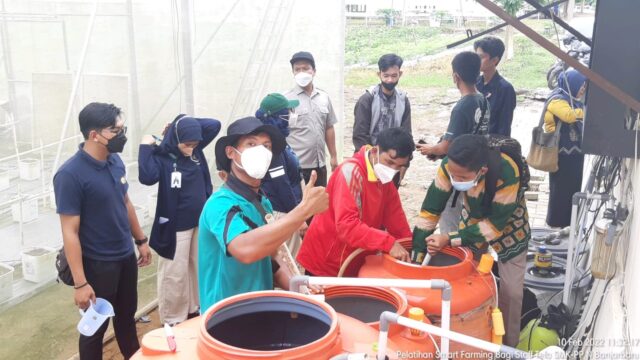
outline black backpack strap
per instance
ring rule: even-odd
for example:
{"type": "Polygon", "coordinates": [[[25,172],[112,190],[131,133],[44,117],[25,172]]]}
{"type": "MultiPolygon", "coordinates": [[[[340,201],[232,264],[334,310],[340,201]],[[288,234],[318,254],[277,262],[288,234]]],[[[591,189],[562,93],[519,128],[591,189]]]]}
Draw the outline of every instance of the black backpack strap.
{"type": "MultiPolygon", "coordinates": [[[[224,226],[223,236],[226,246],[228,246],[228,231],[231,222],[234,216],[239,213],[242,219],[252,230],[260,227],[254,222],[243,214],[242,214],[241,210],[239,206],[236,205],[231,208],[227,214],[225,222],[225,228],[224,226]]],[[[275,274],[279,270],[280,266],[274,259],[271,259],[272,273],[275,274]]],[[[226,253],[228,257],[232,256],[227,250],[226,253]]],[[[259,210],[263,207],[260,207],[259,210]]]]}
{"type": "Polygon", "coordinates": [[[228,212],[225,220],[225,224],[223,232],[223,239],[226,246],[228,243],[228,232],[231,222],[233,218],[236,214],[241,213],[241,210],[239,206],[235,205],[233,206],[232,206],[228,212]]]}
{"type": "Polygon", "coordinates": [[[267,222],[267,213],[259,200],[259,196],[254,193],[251,193],[250,190],[247,190],[246,185],[242,185],[233,174],[229,174],[230,178],[225,184],[230,190],[244,198],[246,200],[252,203],[252,204],[258,211],[263,219],[266,224],[267,222]]]}
{"type": "Polygon", "coordinates": [[[497,187],[497,182],[499,178],[501,169],[501,155],[499,150],[493,149],[489,150],[488,166],[488,170],[485,176],[485,190],[481,205],[483,216],[490,216],[493,201],[497,187]]]}
{"type": "Polygon", "coordinates": [[[473,134],[478,134],[481,125],[484,118],[486,114],[486,111],[488,107],[488,101],[485,96],[484,98],[483,96],[483,103],[481,109],[481,115],[480,119],[479,119],[475,129],[474,128],[473,134]]]}
{"type": "Polygon", "coordinates": [[[455,206],[457,202],[458,198],[460,194],[460,191],[456,190],[454,190],[453,197],[452,201],[451,208],[455,208],[455,206]]]}

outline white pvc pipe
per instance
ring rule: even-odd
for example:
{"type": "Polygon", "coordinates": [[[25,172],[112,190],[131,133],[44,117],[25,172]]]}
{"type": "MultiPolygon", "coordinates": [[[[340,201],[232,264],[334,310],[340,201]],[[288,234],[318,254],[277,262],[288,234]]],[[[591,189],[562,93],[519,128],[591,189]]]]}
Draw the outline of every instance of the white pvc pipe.
{"type": "Polygon", "coordinates": [[[386,357],[385,352],[386,352],[388,336],[388,332],[386,331],[380,331],[379,334],[378,346],[377,359],[385,359],[386,357]]]}
{"type": "Polygon", "coordinates": [[[429,262],[431,258],[431,255],[427,252],[425,255],[425,256],[422,263],[421,262],[421,266],[426,266],[429,262]]]}
{"type": "MultiPolygon", "coordinates": [[[[432,288],[431,280],[403,279],[350,278],[324,277],[315,277],[311,276],[308,281],[309,285],[354,286],[388,287],[409,288],[432,288]]],[[[450,300],[442,300],[441,313],[441,325],[443,330],[450,331],[450,300]]],[[[450,340],[445,337],[441,337],[441,352],[448,355],[450,340]]]]}
{"type": "MultiPolygon", "coordinates": [[[[445,330],[430,324],[419,322],[399,315],[397,323],[400,325],[410,328],[422,331],[467,345],[483,350],[495,353],[498,353],[501,349],[501,345],[496,344],[482,340],[473,337],[448,330],[445,330]]],[[[444,349],[440,350],[444,353],[444,349]]]]}
{"type": "Polygon", "coordinates": [[[569,302],[571,290],[571,285],[573,274],[573,266],[574,248],[576,239],[575,234],[577,218],[577,214],[578,204],[574,203],[572,207],[570,225],[570,236],[568,246],[567,259],[565,273],[565,279],[563,289],[563,298],[562,302],[567,306],[569,306],[569,302]]]}
{"type": "MultiPolygon", "coordinates": [[[[450,300],[442,300],[441,323],[441,328],[445,331],[450,331],[450,300]]],[[[440,359],[448,359],[449,350],[449,346],[450,340],[446,337],[441,337],[441,354],[440,359]]]]}
{"type": "MultiPolygon", "coordinates": [[[[18,162],[21,155],[22,156],[30,154],[52,146],[59,145],[60,141],[55,141],[57,142],[50,143],[46,145],[41,146],[12,155],[1,158],[0,159],[0,163],[10,160],[14,159],[18,159],[18,162]]],[[[61,142],[63,143],[67,141],[75,139],[82,136],[80,135],[82,134],[78,134],[73,136],[65,138],[61,142]]]]}
{"type": "Polygon", "coordinates": [[[316,277],[310,276],[308,281],[309,285],[338,286],[358,286],[381,287],[415,288],[432,288],[431,280],[399,279],[360,278],[316,277]]]}

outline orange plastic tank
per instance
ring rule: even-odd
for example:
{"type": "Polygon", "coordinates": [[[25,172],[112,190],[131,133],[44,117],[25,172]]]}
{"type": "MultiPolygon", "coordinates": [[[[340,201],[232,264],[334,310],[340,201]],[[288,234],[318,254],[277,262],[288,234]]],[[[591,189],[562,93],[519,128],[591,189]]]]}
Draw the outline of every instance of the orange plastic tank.
{"type": "MultiPolygon", "coordinates": [[[[339,286],[331,286],[324,289],[325,302],[332,306],[340,316],[345,315],[365,323],[378,331],[380,314],[385,311],[391,311],[403,316],[408,315],[408,303],[406,297],[401,291],[391,288],[365,287],[339,286]]],[[[389,337],[400,349],[428,354],[434,354],[436,349],[433,341],[424,334],[420,336],[413,335],[410,330],[399,325],[393,323],[388,330],[389,337]]],[[[429,319],[424,319],[425,323],[430,323],[429,319]]]]}
{"type": "MultiPolygon", "coordinates": [[[[495,303],[496,290],[492,276],[488,274],[482,274],[478,272],[471,251],[465,248],[445,248],[442,252],[432,257],[428,267],[402,262],[393,258],[387,254],[371,255],[367,256],[363,265],[359,271],[359,277],[376,278],[427,279],[442,279],[448,281],[452,287],[451,308],[451,330],[488,341],[492,340],[492,328],[491,313],[495,303]]],[[[409,305],[422,308],[435,325],[440,325],[441,305],[441,291],[429,289],[404,289],[409,305]]],[[[461,349],[467,352],[473,352],[477,350],[452,341],[450,351],[460,353],[461,349]]],[[[408,250],[411,246],[411,240],[402,243],[408,250]]]]}
{"type": "MultiPolygon", "coordinates": [[[[215,304],[200,317],[181,323],[173,328],[178,351],[170,353],[163,329],[156,329],[144,335],[141,342],[141,349],[134,355],[133,359],[175,360],[182,359],[328,359],[343,353],[366,353],[374,357],[378,338],[378,331],[361,321],[346,315],[338,314],[331,306],[326,303],[298,293],[279,291],[262,291],[242,294],[226,299],[215,304]]],[[[396,343],[396,337],[406,346],[405,351],[415,351],[417,343],[428,343],[427,337],[409,339],[398,335],[389,340],[387,353],[390,359],[397,359],[403,348],[396,343]]]]}

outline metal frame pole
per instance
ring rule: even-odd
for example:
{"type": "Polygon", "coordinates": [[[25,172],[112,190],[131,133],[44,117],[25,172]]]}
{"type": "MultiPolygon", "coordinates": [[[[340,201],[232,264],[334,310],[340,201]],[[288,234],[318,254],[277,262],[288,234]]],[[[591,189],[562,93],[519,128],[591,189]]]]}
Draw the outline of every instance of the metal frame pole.
{"type": "Polygon", "coordinates": [[[583,74],[597,86],[612,96],[625,105],[640,113],[640,101],[631,96],[612,83],[604,77],[585,66],[579,61],[570,56],[552,43],[537,33],[532,29],[507,13],[500,7],[489,0],[476,0],[476,1],[521,32],[526,36],[583,74]]]}
{"type": "MultiPolygon", "coordinates": [[[[495,31],[508,25],[509,24],[505,22],[495,26],[472,35],[466,38],[447,45],[446,48],[449,49],[455,47],[464,43],[485,35],[495,31]]],[[[530,12],[529,12],[518,17],[515,19],[522,20],[539,13],[543,10],[535,10],[530,12]]],[[[569,0],[560,0],[545,6],[541,9],[548,9],[556,5],[561,4],[569,0]]]]}
{"type": "MultiPolygon", "coordinates": [[[[3,17],[2,19],[2,23],[0,27],[0,36],[2,36],[2,49],[4,57],[4,61],[3,61],[8,84],[9,110],[14,116],[13,119],[13,125],[15,129],[15,86],[12,81],[14,78],[13,66],[11,56],[11,48],[9,40],[8,28],[7,24],[8,20],[3,17]]],[[[0,4],[2,12],[6,11],[5,5],[5,1],[1,0],[0,4]]],[[[20,150],[16,149],[16,153],[20,150]]]]}
{"type": "MultiPolygon", "coordinates": [[[[536,10],[541,12],[552,19],[552,20],[569,32],[575,36],[581,41],[585,43],[591,47],[593,47],[592,40],[587,37],[575,29],[563,20],[556,16],[552,16],[549,10],[550,6],[543,6],[536,0],[524,0],[529,4],[535,8],[536,10]]],[[[571,0],[564,0],[567,1],[571,0]]]]}
{"type": "Polygon", "coordinates": [[[133,138],[141,138],[141,125],[140,110],[138,88],[137,59],[135,39],[135,29],[133,15],[133,5],[132,0],[127,0],[126,6],[128,15],[127,19],[129,46],[129,69],[130,73],[129,80],[129,97],[131,105],[132,122],[133,138]]]}
{"type": "Polygon", "coordinates": [[[60,161],[61,151],[62,153],[63,140],[65,136],[75,100],[82,77],[87,52],[89,47],[90,41],[94,26],[98,7],[98,0],[94,0],[94,8],[90,17],[87,31],[80,57],[76,76],[70,96],[67,107],[64,121],[60,135],[60,139],[52,169],[52,175],[57,169],[60,161]]]}
{"type": "Polygon", "coordinates": [[[193,78],[192,34],[192,23],[193,23],[191,15],[191,0],[181,0],[181,14],[182,22],[180,31],[182,39],[182,48],[184,68],[184,85],[186,114],[194,115],[195,111],[194,97],[193,78]]]}

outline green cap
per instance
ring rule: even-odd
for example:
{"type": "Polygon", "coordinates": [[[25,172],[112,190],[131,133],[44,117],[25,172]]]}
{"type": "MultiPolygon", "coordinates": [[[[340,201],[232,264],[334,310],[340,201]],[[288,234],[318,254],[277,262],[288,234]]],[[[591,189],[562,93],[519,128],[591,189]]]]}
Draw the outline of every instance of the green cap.
{"type": "Polygon", "coordinates": [[[297,107],[299,104],[299,100],[290,100],[281,94],[277,93],[271,93],[266,96],[260,103],[260,109],[268,115],[270,115],[284,109],[291,109],[297,107]]]}

